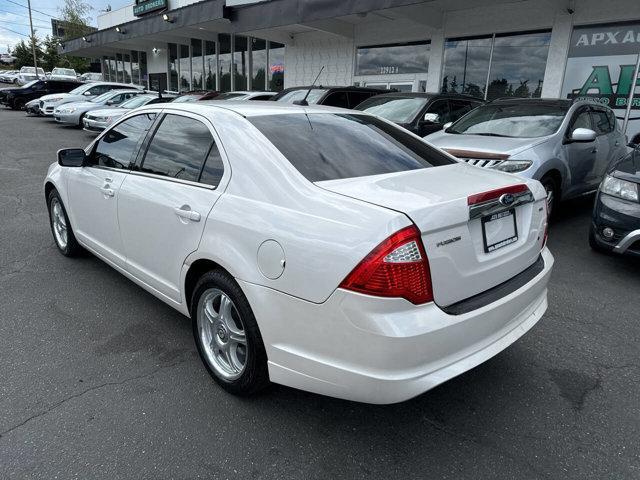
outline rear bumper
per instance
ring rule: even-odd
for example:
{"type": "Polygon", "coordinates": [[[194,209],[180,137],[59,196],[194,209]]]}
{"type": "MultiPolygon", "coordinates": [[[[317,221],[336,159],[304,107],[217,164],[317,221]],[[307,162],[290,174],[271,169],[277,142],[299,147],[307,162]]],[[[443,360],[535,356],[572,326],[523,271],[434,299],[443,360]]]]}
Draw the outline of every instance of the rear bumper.
{"type": "Polygon", "coordinates": [[[251,304],[261,306],[255,312],[267,351],[270,378],[274,382],[317,393],[350,400],[380,404],[400,402],[418,395],[482,363],[508,347],[540,320],[547,307],[547,285],[553,264],[552,254],[545,248],[542,254],[545,268],[522,287],[488,305],[460,315],[449,315],[432,303],[416,306],[404,300],[373,297],[339,289],[323,304],[313,304],[261,286],[239,282],[251,304]]]}
{"type": "Polygon", "coordinates": [[[78,125],[79,121],[80,115],[79,113],[75,113],[67,114],[57,112],[53,114],[56,122],[64,124],[69,124],[78,125]]]}

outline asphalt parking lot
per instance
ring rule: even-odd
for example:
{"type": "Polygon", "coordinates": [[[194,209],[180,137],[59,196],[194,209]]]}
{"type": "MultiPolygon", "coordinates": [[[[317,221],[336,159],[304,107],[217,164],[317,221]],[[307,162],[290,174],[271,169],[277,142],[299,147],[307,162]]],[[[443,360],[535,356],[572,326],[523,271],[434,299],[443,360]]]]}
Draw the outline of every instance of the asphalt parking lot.
{"type": "Polygon", "coordinates": [[[375,406],[346,402],[277,386],[252,399],[241,399],[229,395],[215,385],[197,357],[188,320],[92,256],[69,260],[57,252],[50,233],[41,182],[58,148],[87,145],[92,136],[81,130],[55,125],[49,119],[25,117],[23,113],[0,109],[0,441],[0,479],[134,478],[141,479],[241,478],[246,479],[470,478],[628,479],[640,477],[640,261],[592,253],[587,242],[591,197],[564,204],[551,230],[549,244],[557,260],[549,289],[549,310],[541,322],[516,344],[486,363],[409,402],[388,406],[375,406]]]}

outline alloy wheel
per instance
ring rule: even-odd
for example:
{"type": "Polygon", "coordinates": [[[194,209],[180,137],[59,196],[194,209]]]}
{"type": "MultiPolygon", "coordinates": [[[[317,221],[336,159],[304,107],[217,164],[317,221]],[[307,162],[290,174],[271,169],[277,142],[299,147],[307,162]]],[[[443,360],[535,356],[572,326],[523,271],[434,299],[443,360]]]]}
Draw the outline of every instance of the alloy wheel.
{"type": "Polygon", "coordinates": [[[60,249],[64,250],[67,246],[68,240],[68,229],[65,215],[60,202],[57,198],[53,198],[51,202],[50,209],[51,220],[52,222],[55,240],[60,249]]]}

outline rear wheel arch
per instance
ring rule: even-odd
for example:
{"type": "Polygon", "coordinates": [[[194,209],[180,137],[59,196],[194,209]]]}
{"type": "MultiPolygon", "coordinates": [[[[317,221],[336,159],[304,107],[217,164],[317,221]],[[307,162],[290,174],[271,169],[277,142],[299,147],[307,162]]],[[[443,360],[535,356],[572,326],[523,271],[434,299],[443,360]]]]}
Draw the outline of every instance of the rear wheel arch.
{"type": "Polygon", "coordinates": [[[554,180],[558,188],[558,194],[561,195],[562,191],[563,181],[563,177],[561,172],[557,168],[553,168],[545,172],[540,178],[541,183],[544,179],[551,178],[554,180]]]}
{"type": "Polygon", "coordinates": [[[208,258],[201,258],[192,262],[186,274],[184,282],[184,300],[190,315],[192,314],[191,309],[191,304],[194,291],[199,279],[208,272],[218,270],[223,272],[234,278],[236,277],[220,264],[208,258]]]}

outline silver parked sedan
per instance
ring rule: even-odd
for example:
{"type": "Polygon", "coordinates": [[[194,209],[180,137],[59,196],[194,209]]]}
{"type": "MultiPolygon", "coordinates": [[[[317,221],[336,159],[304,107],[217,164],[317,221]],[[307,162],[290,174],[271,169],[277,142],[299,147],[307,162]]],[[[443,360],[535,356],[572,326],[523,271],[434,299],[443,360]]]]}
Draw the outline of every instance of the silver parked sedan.
{"type": "Polygon", "coordinates": [[[85,115],[83,119],[84,130],[96,132],[100,132],[128,113],[133,109],[150,104],[165,103],[175,98],[175,95],[168,95],[160,96],[157,94],[141,94],[127,100],[115,107],[101,108],[90,112],[85,115]]]}
{"type": "Polygon", "coordinates": [[[427,141],[468,163],[482,167],[513,173],[541,181],[547,192],[549,213],[563,200],[596,190],[601,182],[609,164],[627,153],[625,137],[616,120],[614,112],[604,105],[586,101],[508,98],[497,100],[477,108],[453,123],[445,126],[444,130],[425,137],[427,141]]]}
{"type": "Polygon", "coordinates": [[[87,112],[106,107],[114,107],[133,97],[145,93],[140,90],[128,89],[130,90],[112,90],[97,97],[90,101],[69,103],[58,107],[54,110],[54,118],[56,122],[66,124],[83,126],[83,119],[87,112]]]}

